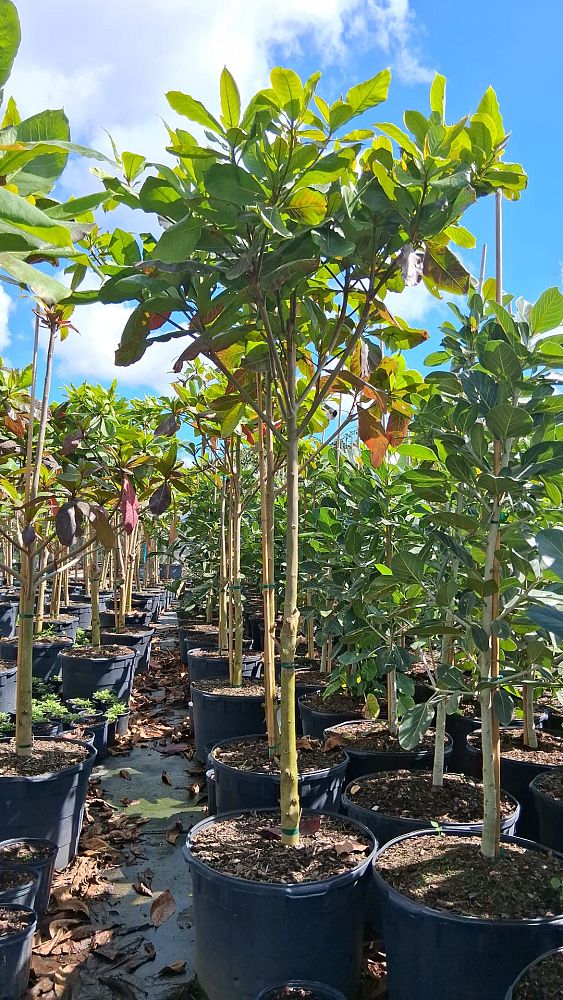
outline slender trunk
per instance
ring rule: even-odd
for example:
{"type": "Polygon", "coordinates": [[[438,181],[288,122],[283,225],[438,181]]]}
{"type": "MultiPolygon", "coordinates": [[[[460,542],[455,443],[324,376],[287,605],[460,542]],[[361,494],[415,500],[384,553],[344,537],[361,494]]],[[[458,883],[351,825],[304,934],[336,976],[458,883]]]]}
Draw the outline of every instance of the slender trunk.
{"type": "MultiPolygon", "coordinates": [[[[270,516],[273,522],[273,510],[269,504],[269,474],[263,421],[258,420],[258,459],[261,509],[262,551],[262,580],[264,623],[264,676],[266,721],[270,756],[274,756],[279,751],[279,735],[277,723],[277,706],[274,661],[274,647],[272,629],[272,620],[275,619],[274,600],[273,557],[269,550],[270,538],[270,516]]],[[[261,378],[257,375],[257,394],[258,404],[262,409],[262,391],[261,378]]],[[[267,390],[272,396],[268,385],[267,390]]]]}
{"type": "Polygon", "coordinates": [[[90,585],[91,591],[92,621],[91,619],[91,640],[94,647],[99,648],[101,644],[100,611],[99,599],[100,581],[100,575],[97,564],[97,553],[91,565],[90,585]]]}
{"type": "Polygon", "coordinates": [[[435,748],[432,781],[433,787],[440,787],[443,785],[444,767],[444,752],[446,729],[446,698],[444,697],[438,702],[436,710],[435,735],[435,748]]]}
{"type": "Polygon", "coordinates": [[[287,454],[286,471],[287,493],[286,568],[283,622],[281,633],[281,710],[280,759],[281,785],[280,789],[282,842],[286,845],[298,845],[299,839],[300,806],[299,802],[295,712],[295,656],[299,619],[299,611],[297,605],[298,589],[299,541],[299,502],[298,489],[299,475],[297,409],[295,403],[296,371],[296,352],[293,337],[288,336],[288,384],[290,397],[287,420],[287,454]]]}
{"type": "Polygon", "coordinates": [[[50,606],[50,616],[54,621],[59,617],[61,600],[61,572],[57,571],[53,576],[52,583],[52,588],[50,606]]]}
{"type": "Polygon", "coordinates": [[[37,444],[34,470],[31,490],[33,498],[37,495],[42,462],[48,416],[48,408],[52,374],[54,348],[57,329],[57,322],[55,318],[51,318],[50,323],[50,330],[46,362],[45,377],[37,444]]]}
{"type": "Polygon", "coordinates": [[[34,597],[33,574],[35,542],[29,547],[24,547],[21,553],[19,622],[16,709],[16,750],[18,757],[31,757],[33,744],[32,725],[33,642],[34,620],[34,597]]]}
{"type": "MultiPolygon", "coordinates": [[[[498,752],[498,725],[493,709],[493,686],[486,686],[482,689],[480,697],[481,707],[481,730],[483,777],[484,818],[481,842],[481,852],[486,857],[492,858],[497,855],[499,843],[500,817],[497,789],[496,756],[498,752]]],[[[491,644],[489,648],[479,653],[479,665],[481,682],[489,685],[494,676],[493,663],[494,653],[492,639],[493,603],[491,597],[486,597],[483,604],[482,627],[491,644]]],[[[499,504],[495,499],[486,550],[484,577],[485,581],[493,579],[498,530],[499,504]]]]}
{"type": "Polygon", "coordinates": [[[241,566],[241,523],[242,515],[241,492],[241,452],[240,435],[237,435],[234,446],[234,465],[232,481],[233,487],[233,511],[234,515],[233,526],[233,576],[232,586],[234,613],[234,645],[232,683],[234,687],[242,687],[243,620],[240,566],[241,566]]]}
{"type": "Polygon", "coordinates": [[[534,709],[533,690],[534,686],[530,670],[530,680],[523,683],[523,731],[524,745],[534,750],[537,750],[538,744],[537,734],[534,723],[534,709]]]}
{"type": "Polygon", "coordinates": [[[228,580],[228,601],[227,610],[228,634],[227,638],[228,646],[230,683],[233,684],[234,650],[234,613],[232,585],[233,580],[233,491],[232,478],[230,478],[228,492],[228,517],[227,540],[227,558],[228,580]]]}
{"type": "MultiPolygon", "coordinates": [[[[396,669],[392,668],[386,675],[387,697],[387,709],[389,732],[394,736],[398,735],[397,686],[396,669]]],[[[392,558],[392,540],[391,527],[388,523],[385,530],[386,538],[386,564],[390,569],[392,558]]],[[[391,628],[390,645],[390,649],[393,644],[393,631],[391,628]]]]}
{"type": "MultiPolygon", "coordinates": [[[[42,633],[45,614],[45,597],[47,580],[45,576],[42,576],[38,589],[36,617],[35,622],[35,628],[37,636],[42,633]]],[[[39,568],[40,572],[44,571],[46,567],[48,559],[48,551],[46,546],[41,552],[39,560],[39,568]]]]}
{"type": "Polygon", "coordinates": [[[228,579],[227,536],[227,501],[228,481],[225,476],[222,482],[220,512],[220,538],[219,603],[219,647],[221,654],[228,655],[228,579]]]}

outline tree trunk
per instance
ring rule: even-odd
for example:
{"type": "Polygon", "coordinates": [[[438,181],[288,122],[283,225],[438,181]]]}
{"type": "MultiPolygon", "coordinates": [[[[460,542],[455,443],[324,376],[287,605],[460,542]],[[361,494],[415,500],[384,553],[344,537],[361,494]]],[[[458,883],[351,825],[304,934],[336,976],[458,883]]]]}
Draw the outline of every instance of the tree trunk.
{"type": "MultiPolygon", "coordinates": [[[[261,512],[262,546],[262,574],[264,629],[264,676],[266,721],[270,756],[276,755],[279,750],[279,733],[277,723],[277,706],[274,659],[275,598],[273,572],[273,522],[274,518],[273,497],[273,470],[270,466],[271,434],[259,418],[258,452],[261,512]]],[[[258,404],[262,409],[261,378],[257,375],[257,394],[258,404]]],[[[270,397],[270,403],[266,399],[266,413],[271,405],[271,389],[268,383],[266,389],[270,397]]]]}
{"type": "Polygon", "coordinates": [[[228,575],[227,542],[227,500],[228,480],[224,476],[221,489],[220,524],[220,569],[219,592],[219,649],[222,655],[228,655],[228,575]]]}
{"type": "Polygon", "coordinates": [[[16,737],[16,754],[21,757],[31,757],[33,747],[32,724],[33,644],[34,620],[34,595],[33,574],[35,542],[29,547],[24,547],[21,553],[19,621],[17,672],[16,737]]]}
{"type": "Polygon", "coordinates": [[[233,687],[242,687],[242,680],[243,624],[241,583],[240,569],[241,565],[241,525],[242,515],[241,492],[241,452],[240,435],[237,434],[234,445],[234,465],[232,481],[233,487],[233,560],[232,586],[234,617],[234,636],[232,682],[233,687]]]}

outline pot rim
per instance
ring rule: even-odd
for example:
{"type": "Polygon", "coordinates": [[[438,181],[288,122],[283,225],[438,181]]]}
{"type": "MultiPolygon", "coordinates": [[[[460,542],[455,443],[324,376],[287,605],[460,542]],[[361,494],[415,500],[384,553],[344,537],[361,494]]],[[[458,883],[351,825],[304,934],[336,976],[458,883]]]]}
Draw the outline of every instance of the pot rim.
{"type": "Polygon", "coordinates": [[[2,905],[2,909],[30,914],[33,918],[26,927],[7,935],[0,940],[0,951],[2,947],[2,942],[12,941],[16,941],[21,938],[22,939],[31,934],[34,934],[37,924],[37,913],[30,907],[18,904],[7,903],[2,905]]]}
{"type": "Polygon", "coordinates": [[[77,773],[83,770],[90,761],[94,762],[96,756],[96,752],[91,745],[80,740],[67,739],[66,736],[61,735],[54,737],[34,737],[34,741],[40,741],[43,739],[59,739],[69,743],[77,744],[88,750],[88,755],[84,760],[55,772],[48,772],[38,775],[0,775],[0,789],[4,783],[17,781],[39,783],[43,781],[55,781],[62,775],[77,773]]]}
{"type": "Polygon", "coordinates": [[[534,795],[556,805],[563,811],[563,800],[555,799],[538,787],[536,783],[547,773],[553,773],[553,770],[560,770],[563,776],[563,765],[560,765],[547,769],[534,777],[529,785],[529,789],[532,793],[534,795]]]}
{"type": "MultiPolygon", "coordinates": [[[[345,759],[336,763],[328,767],[314,771],[308,771],[302,774],[298,773],[298,779],[300,783],[307,778],[318,778],[327,776],[330,772],[342,767],[345,771],[350,761],[350,759],[346,751],[341,748],[337,749],[341,749],[345,759]]],[[[213,767],[219,765],[230,771],[248,774],[257,774],[277,784],[281,781],[281,774],[271,773],[245,769],[231,765],[213,757],[213,767]]],[[[241,737],[233,737],[213,743],[210,753],[211,756],[216,748],[231,744],[238,746],[247,742],[254,740],[267,740],[267,736],[262,734],[241,737]]]]}
{"type": "Polygon", "coordinates": [[[525,966],[510,986],[506,995],[505,1000],[512,1000],[514,988],[518,986],[525,974],[544,960],[554,955],[561,954],[563,955],[563,946],[561,947],[552,949],[543,953],[525,966]]]}

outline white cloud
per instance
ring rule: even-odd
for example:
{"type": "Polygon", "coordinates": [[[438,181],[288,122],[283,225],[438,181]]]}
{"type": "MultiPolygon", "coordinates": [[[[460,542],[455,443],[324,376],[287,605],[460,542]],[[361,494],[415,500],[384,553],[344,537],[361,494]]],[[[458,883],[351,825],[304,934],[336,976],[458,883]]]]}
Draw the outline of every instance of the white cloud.
{"type": "Polygon", "coordinates": [[[124,304],[95,304],[75,309],[73,321],[79,332],[70,331],[68,338],[56,347],[55,364],[57,375],[65,382],[75,382],[85,380],[94,383],[98,381],[107,382],[117,378],[121,386],[140,386],[152,392],[168,394],[171,382],[177,378],[171,371],[173,363],[184,348],[177,341],[153,345],[141,360],[129,368],[117,368],[114,363],[114,355],[124,327],[131,310],[124,304]]]}
{"type": "MultiPolygon", "coordinates": [[[[11,344],[11,336],[9,324],[10,316],[15,304],[8,294],[3,286],[0,286],[0,351],[2,351],[11,344]]],[[[7,363],[4,357],[4,363],[7,363]]]]}
{"type": "Polygon", "coordinates": [[[432,313],[440,313],[444,315],[449,313],[446,303],[435,298],[427,289],[422,282],[412,287],[407,287],[400,293],[390,292],[386,295],[385,302],[392,314],[399,316],[414,327],[422,327],[427,323],[432,313]]]}

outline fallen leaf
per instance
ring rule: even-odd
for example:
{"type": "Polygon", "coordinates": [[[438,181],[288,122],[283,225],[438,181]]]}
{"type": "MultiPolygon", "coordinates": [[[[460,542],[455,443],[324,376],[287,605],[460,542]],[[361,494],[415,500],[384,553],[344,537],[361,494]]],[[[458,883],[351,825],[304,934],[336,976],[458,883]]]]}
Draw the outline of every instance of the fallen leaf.
{"type": "Polygon", "coordinates": [[[168,786],[172,786],[173,785],[173,781],[171,776],[168,771],[163,771],[161,777],[162,782],[168,786]]]}
{"type": "Polygon", "coordinates": [[[325,752],[335,748],[341,747],[345,744],[345,740],[340,736],[335,734],[328,737],[325,742],[323,748],[325,752]]]}
{"type": "Polygon", "coordinates": [[[354,795],[359,791],[361,786],[357,784],[355,784],[350,786],[349,791],[350,794],[354,795]]]}
{"type": "Polygon", "coordinates": [[[165,966],[161,968],[158,974],[161,976],[171,976],[178,975],[182,974],[185,970],[187,964],[185,960],[179,960],[165,966]]]}
{"type": "Polygon", "coordinates": [[[173,828],[166,831],[165,835],[165,839],[169,844],[175,845],[179,837],[184,831],[181,821],[178,820],[173,828]]]}
{"type": "Polygon", "coordinates": [[[156,747],[159,753],[166,755],[171,755],[182,754],[191,750],[192,748],[190,744],[184,743],[178,743],[176,744],[171,744],[167,746],[163,747],[156,747]]]}
{"type": "Polygon", "coordinates": [[[348,855],[354,853],[365,853],[368,849],[368,845],[364,842],[350,838],[348,838],[334,845],[334,848],[337,856],[348,855]]]}
{"type": "Polygon", "coordinates": [[[149,897],[153,897],[153,893],[150,887],[143,883],[140,881],[133,884],[133,888],[137,894],[149,897]]]}
{"type": "Polygon", "coordinates": [[[153,901],[150,910],[150,917],[151,921],[155,927],[161,926],[165,921],[169,919],[176,910],[176,904],[171,892],[167,889],[153,901]]]}
{"type": "Polygon", "coordinates": [[[313,750],[314,748],[309,737],[307,736],[302,736],[296,740],[296,748],[304,750],[313,750]]]}
{"type": "Polygon", "coordinates": [[[304,836],[310,836],[316,833],[321,829],[321,816],[302,816],[299,824],[300,832],[304,836]]]}
{"type": "Polygon", "coordinates": [[[129,770],[125,769],[121,769],[119,772],[120,778],[121,776],[124,780],[131,781],[131,774],[129,770]]]}

